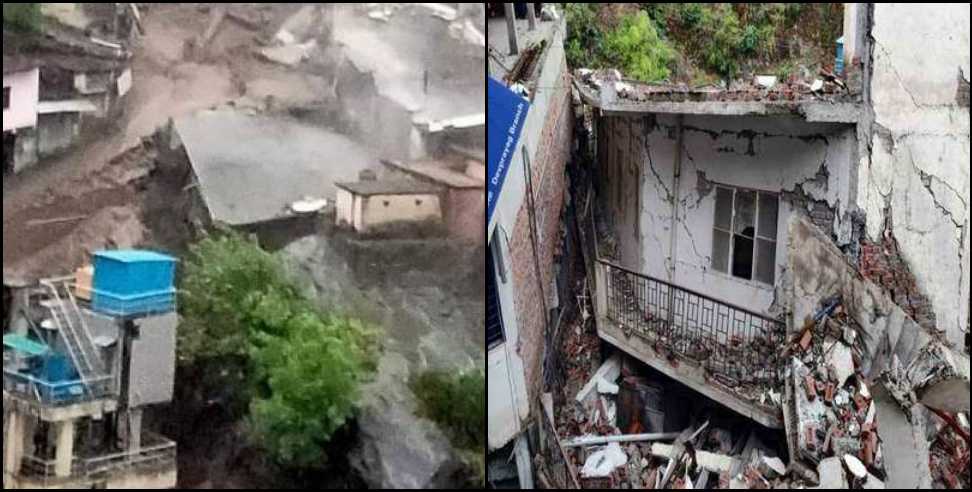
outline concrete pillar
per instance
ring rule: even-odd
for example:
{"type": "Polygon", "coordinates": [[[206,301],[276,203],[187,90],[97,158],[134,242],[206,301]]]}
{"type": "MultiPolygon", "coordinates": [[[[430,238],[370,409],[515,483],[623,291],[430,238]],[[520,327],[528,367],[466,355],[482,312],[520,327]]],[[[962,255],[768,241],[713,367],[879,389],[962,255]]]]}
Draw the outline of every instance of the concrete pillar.
{"type": "Polygon", "coordinates": [[[535,12],[535,3],[527,3],[527,16],[529,25],[529,29],[532,31],[536,29],[537,24],[537,20],[535,12]]]}
{"type": "Polygon", "coordinates": [[[75,423],[72,419],[67,421],[57,423],[57,445],[55,455],[55,475],[59,478],[70,478],[74,451],[75,423]]]}
{"type": "Polygon", "coordinates": [[[850,67],[854,61],[854,58],[864,55],[862,51],[868,28],[865,22],[864,10],[867,4],[851,3],[844,4],[843,30],[845,67],[850,67]]]}
{"type": "Polygon", "coordinates": [[[4,458],[3,472],[5,480],[10,480],[19,474],[23,456],[24,444],[26,437],[23,432],[24,428],[25,417],[17,411],[11,411],[6,417],[3,442],[4,458]]]}
{"type": "Polygon", "coordinates": [[[129,452],[132,454],[136,454],[140,452],[141,446],[142,424],[143,409],[132,409],[129,415],[129,434],[130,438],[129,443],[129,452]]]}
{"type": "Polygon", "coordinates": [[[519,53],[518,45],[518,41],[516,29],[516,23],[515,12],[513,3],[504,3],[504,11],[508,32],[509,39],[510,55],[515,55],[519,53]]]}

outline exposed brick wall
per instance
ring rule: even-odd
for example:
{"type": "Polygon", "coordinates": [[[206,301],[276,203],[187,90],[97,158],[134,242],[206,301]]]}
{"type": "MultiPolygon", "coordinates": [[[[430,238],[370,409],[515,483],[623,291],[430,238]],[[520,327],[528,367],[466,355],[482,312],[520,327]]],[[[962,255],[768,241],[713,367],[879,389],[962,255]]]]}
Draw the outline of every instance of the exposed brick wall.
{"type": "Polygon", "coordinates": [[[881,286],[896,304],[900,307],[922,327],[931,330],[936,330],[936,316],[931,302],[919,289],[907,263],[901,256],[897,242],[893,235],[888,230],[882,243],[875,243],[866,239],[861,241],[860,272],[867,279],[881,286]]]}
{"type": "MultiPolygon", "coordinates": [[[[559,247],[560,235],[560,219],[563,207],[565,182],[565,166],[571,150],[573,120],[566,67],[564,67],[563,88],[551,101],[536,154],[531,162],[535,199],[537,225],[543,229],[538,231],[537,253],[543,289],[549,309],[555,271],[554,266],[554,256],[559,247]]],[[[520,342],[517,349],[524,362],[525,377],[531,405],[535,405],[538,395],[542,391],[541,368],[544,345],[544,332],[545,314],[542,306],[540,285],[537,281],[530,227],[529,200],[526,196],[518,213],[510,244],[512,276],[515,288],[515,300],[520,342]]]]}

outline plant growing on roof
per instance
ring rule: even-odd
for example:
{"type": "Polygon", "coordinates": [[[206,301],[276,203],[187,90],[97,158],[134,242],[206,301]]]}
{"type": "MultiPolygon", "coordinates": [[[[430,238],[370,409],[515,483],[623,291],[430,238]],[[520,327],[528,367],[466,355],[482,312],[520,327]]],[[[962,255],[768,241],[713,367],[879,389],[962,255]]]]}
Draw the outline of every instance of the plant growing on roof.
{"type": "Polygon", "coordinates": [[[636,14],[624,16],[618,27],[605,36],[603,52],[609,63],[618,68],[628,77],[647,82],[658,82],[668,78],[675,58],[675,52],[664,38],[660,36],[655,26],[646,12],[641,11],[636,14]]]}

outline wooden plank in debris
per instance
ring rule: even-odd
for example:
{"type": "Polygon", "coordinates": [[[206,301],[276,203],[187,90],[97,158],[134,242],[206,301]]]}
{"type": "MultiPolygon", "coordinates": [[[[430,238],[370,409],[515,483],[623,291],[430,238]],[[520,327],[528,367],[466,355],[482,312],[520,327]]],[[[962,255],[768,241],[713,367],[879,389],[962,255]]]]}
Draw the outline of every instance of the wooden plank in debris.
{"type": "Polygon", "coordinates": [[[659,441],[670,441],[676,439],[681,433],[654,433],[652,434],[636,434],[624,435],[583,437],[577,438],[564,442],[564,446],[568,448],[600,445],[612,443],[644,442],[659,441]]]}

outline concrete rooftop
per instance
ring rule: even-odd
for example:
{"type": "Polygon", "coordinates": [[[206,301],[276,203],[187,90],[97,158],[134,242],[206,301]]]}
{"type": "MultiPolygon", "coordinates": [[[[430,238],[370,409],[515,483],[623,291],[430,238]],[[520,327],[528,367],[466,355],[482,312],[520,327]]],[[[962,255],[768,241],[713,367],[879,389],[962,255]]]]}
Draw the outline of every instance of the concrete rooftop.
{"type": "Polygon", "coordinates": [[[290,204],[307,197],[333,199],[336,195],[335,181],[355,181],[360,171],[380,164],[366,149],[346,137],[323,129],[302,124],[293,120],[250,115],[229,109],[200,112],[176,121],[175,126],[191,161],[204,199],[214,220],[233,225],[253,224],[287,216],[290,204]]]}

